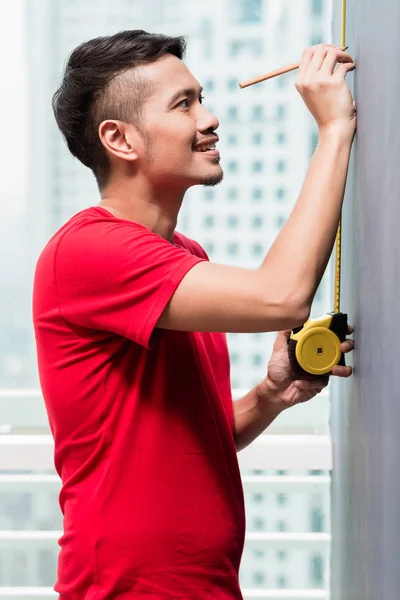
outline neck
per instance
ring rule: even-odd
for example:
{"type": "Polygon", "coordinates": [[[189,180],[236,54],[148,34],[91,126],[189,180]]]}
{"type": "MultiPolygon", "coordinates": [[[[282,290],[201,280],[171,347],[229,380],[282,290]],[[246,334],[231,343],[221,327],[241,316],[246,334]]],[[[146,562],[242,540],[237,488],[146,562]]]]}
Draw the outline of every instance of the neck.
{"type": "Polygon", "coordinates": [[[178,215],[183,199],[185,191],[172,190],[165,187],[161,190],[149,185],[149,182],[128,182],[121,180],[109,184],[102,190],[101,199],[99,206],[107,210],[116,217],[137,222],[172,243],[174,242],[174,232],[176,227],[178,215]]]}

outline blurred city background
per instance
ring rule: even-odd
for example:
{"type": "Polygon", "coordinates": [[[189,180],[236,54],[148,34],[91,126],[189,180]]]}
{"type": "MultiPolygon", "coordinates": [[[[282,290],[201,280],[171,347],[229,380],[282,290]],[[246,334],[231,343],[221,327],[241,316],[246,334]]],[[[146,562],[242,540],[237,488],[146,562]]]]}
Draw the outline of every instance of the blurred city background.
{"type": "MultiPolygon", "coordinates": [[[[31,316],[32,274],[37,257],[50,236],[73,214],[100,201],[93,174],[69,154],[52,116],[51,97],[57,87],[69,52],[83,40],[129,28],[187,36],[188,47],[186,63],[204,88],[204,103],[220,118],[219,145],[225,177],[221,184],[210,189],[198,186],[187,192],[177,229],[203,245],[212,261],[246,267],[257,267],[286,220],[299,193],[318,137],[316,127],[294,85],[296,71],[241,91],[237,82],[300,59],[304,47],[332,40],[332,2],[323,0],[14,0],[1,3],[2,38],[0,42],[3,86],[1,98],[3,143],[0,151],[2,168],[0,239],[0,435],[49,433],[39,390],[31,316]]],[[[306,470],[291,472],[255,469],[244,471],[248,532],[329,533],[329,472],[306,470]],[[313,485],[290,487],[284,480],[293,476],[307,478],[313,485]],[[282,484],[267,482],[282,476],[282,484]]],[[[245,589],[327,589],[329,581],[329,545],[271,546],[256,534],[246,546],[241,572],[241,583],[245,589]]],[[[0,531],[57,531],[62,525],[58,502],[58,483],[51,474],[34,487],[4,478],[0,489],[0,531]]],[[[2,543],[0,533],[0,586],[54,586],[58,545],[2,543]]],[[[248,390],[264,376],[275,334],[228,334],[233,386],[235,390],[248,390]]],[[[328,431],[329,393],[275,424],[274,432],[314,434],[328,431]]],[[[328,271],[314,301],[313,316],[333,309],[331,277],[328,271]]]]}

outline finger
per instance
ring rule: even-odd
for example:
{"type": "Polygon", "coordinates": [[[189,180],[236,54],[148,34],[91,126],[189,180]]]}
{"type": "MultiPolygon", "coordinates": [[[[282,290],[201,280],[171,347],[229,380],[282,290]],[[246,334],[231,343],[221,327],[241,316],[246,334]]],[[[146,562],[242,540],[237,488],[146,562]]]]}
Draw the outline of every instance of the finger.
{"type": "Polygon", "coordinates": [[[315,51],[315,47],[307,47],[303,52],[299,65],[297,80],[303,80],[307,71],[307,70],[312,58],[315,51]]]}
{"type": "Polygon", "coordinates": [[[350,54],[346,52],[336,48],[327,49],[327,51],[323,63],[321,66],[321,72],[332,75],[334,73],[337,63],[347,63],[353,65],[355,64],[353,59],[350,54]]]}
{"type": "Polygon", "coordinates": [[[320,391],[328,385],[329,381],[329,377],[320,377],[316,378],[300,380],[296,380],[295,385],[299,390],[304,391],[310,390],[311,391],[319,390],[320,391]]]}
{"type": "MultiPolygon", "coordinates": [[[[337,67],[333,76],[337,79],[343,79],[349,71],[351,71],[355,69],[355,64],[353,63],[344,63],[346,64],[341,64],[337,67]]],[[[355,108],[355,103],[354,106],[355,108]]]]}
{"type": "Polygon", "coordinates": [[[348,334],[352,334],[354,331],[354,330],[353,326],[350,326],[349,324],[348,329],[348,334]]]}
{"type": "Polygon", "coordinates": [[[332,375],[339,377],[345,378],[349,377],[352,373],[352,367],[348,366],[346,366],[346,367],[337,365],[333,367],[332,371],[332,375]]]}
{"type": "Polygon", "coordinates": [[[317,45],[311,46],[304,50],[299,64],[298,75],[297,81],[303,81],[304,77],[307,72],[309,65],[314,55],[317,50],[324,47],[328,48],[332,48],[336,47],[332,44],[321,44],[317,45]]]}
{"type": "Polygon", "coordinates": [[[354,341],[350,339],[346,339],[345,341],[340,344],[340,348],[341,352],[346,353],[347,353],[353,350],[354,348],[354,341]]]}
{"type": "Polygon", "coordinates": [[[316,49],[310,62],[307,71],[308,76],[312,72],[316,72],[320,70],[326,59],[327,55],[331,52],[335,52],[335,47],[332,45],[318,45],[316,49]]]}
{"type": "Polygon", "coordinates": [[[284,330],[278,332],[274,344],[274,351],[278,351],[282,348],[286,347],[291,333],[291,330],[284,330]]]}

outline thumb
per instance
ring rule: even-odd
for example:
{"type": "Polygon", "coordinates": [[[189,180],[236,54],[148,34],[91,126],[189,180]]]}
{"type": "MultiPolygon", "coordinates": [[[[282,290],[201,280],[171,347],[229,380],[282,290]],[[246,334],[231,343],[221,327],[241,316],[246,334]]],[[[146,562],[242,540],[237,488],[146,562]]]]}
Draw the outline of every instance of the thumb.
{"type": "Polygon", "coordinates": [[[283,331],[278,331],[276,340],[274,345],[276,349],[286,346],[291,334],[291,330],[281,330],[283,331]]]}

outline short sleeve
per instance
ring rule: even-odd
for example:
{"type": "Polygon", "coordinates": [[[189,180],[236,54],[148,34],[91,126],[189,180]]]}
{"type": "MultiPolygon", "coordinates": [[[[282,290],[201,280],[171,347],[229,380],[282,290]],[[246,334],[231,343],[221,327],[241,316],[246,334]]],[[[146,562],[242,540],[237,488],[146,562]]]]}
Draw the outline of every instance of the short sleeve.
{"type": "Polygon", "coordinates": [[[55,277],[61,316],[72,324],[82,327],[107,331],[120,335],[149,348],[151,335],[158,320],[185,274],[195,265],[206,259],[194,255],[186,249],[177,247],[139,224],[120,220],[105,219],[83,224],[67,231],[59,241],[54,260],[55,277]]]}

